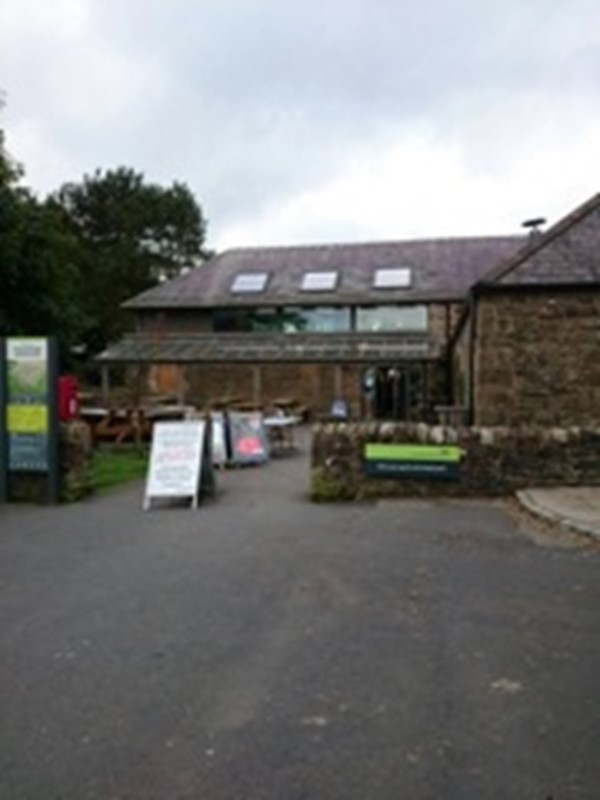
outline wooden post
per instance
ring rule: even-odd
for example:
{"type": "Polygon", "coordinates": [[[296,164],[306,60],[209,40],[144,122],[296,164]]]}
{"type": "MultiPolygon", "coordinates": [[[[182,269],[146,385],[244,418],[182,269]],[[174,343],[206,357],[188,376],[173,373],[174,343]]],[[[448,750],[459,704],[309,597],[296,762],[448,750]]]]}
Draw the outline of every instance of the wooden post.
{"type": "Polygon", "coordinates": [[[102,399],[104,406],[108,405],[109,400],[110,388],[110,383],[109,366],[104,364],[101,368],[101,389],[102,399]]]}
{"type": "Polygon", "coordinates": [[[253,365],[253,404],[257,407],[261,405],[262,393],[262,369],[260,365],[253,365]]]}
{"type": "Polygon", "coordinates": [[[343,379],[342,368],[340,364],[336,364],[334,368],[334,391],[335,397],[332,399],[342,399],[343,387],[343,379]]]}

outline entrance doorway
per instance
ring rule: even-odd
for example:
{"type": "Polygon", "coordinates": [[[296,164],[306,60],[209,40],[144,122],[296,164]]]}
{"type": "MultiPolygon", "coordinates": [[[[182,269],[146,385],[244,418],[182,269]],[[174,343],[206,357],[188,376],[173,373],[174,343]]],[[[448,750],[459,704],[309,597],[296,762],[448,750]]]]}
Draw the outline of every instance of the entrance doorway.
{"type": "Polygon", "coordinates": [[[391,365],[393,366],[377,367],[375,375],[374,398],[374,409],[375,417],[379,419],[400,420],[420,420],[424,407],[424,380],[423,367],[419,365],[391,365]]]}

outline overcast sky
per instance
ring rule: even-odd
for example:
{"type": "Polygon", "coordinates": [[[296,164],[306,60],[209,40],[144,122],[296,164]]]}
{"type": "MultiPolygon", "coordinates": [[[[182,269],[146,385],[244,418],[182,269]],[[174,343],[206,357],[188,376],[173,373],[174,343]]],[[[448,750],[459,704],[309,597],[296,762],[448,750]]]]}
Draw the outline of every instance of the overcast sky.
{"type": "Polygon", "coordinates": [[[600,2],[596,0],[269,0],[0,0],[0,85],[8,102],[0,117],[11,153],[26,166],[26,182],[43,195],[98,168],[132,166],[156,182],[187,182],[201,204],[209,224],[209,246],[216,247],[519,232],[522,219],[542,214],[551,222],[600,189],[600,2]]]}

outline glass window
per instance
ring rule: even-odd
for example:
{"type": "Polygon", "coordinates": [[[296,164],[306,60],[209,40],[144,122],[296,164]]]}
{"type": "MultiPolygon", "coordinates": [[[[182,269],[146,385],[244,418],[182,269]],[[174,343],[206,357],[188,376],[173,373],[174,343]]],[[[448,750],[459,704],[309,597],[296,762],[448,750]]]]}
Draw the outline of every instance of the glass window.
{"type": "Polygon", "coordinates": [[[322,271],[318,272],[307,272],[303,275],[301,287],[302,291],[330,291],[336,288],[338,277],[338,271],[322,271]]]}
{"type": "Polygon", "coordinates": [[[374,288],[408,288],[411,284],[411,272],[410,268],[395,268],[393,269],[377,269],[374,278],[374,288]]]}
{"type": "Polygon", "coordinates": [[[264,272],[255,272],[253,273],[239,273],[234,279],[231,285],[231,293],[251,293],[264,291],[268,277],[268,273],[264,272]]]}
{"type": "Polygon", "coordinates": [[[281,321],[275,309],[266,308],[262,309],[216,309],[213,316],[213,331],[218,332],[268,332],[281,330],[281,321]]]}
{"type": "Polygon", "coordinates": [[[283,331],[288,332],[319,332],[323,333],[346,332],[350,331],[350,309],[346,307],[327,307],[301,308],[285,308],[282,313],[283,331]]]}
{"type": "Polygon", "coordinates": [[[361,307],[357,308],[356,325],[358,332],[423,331],[427,330],[427,309],[424,305],[417,306],[389,306],[361,307]]]}

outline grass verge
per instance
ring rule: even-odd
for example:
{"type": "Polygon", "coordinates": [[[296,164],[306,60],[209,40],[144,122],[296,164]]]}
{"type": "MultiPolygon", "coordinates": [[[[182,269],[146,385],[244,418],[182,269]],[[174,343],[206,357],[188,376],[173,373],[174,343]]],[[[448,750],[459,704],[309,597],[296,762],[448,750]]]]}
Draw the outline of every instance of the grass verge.
{"type": "Polygon", "coordinates": [[[123,447],[124,448],[99,449],[95,452],[92,470],[92,478],[94,491],[102,491],[129,481],[145,477],[148,463],[148,455],[147,451],[123,447]]]}

